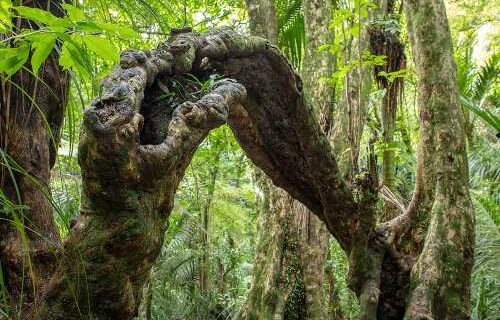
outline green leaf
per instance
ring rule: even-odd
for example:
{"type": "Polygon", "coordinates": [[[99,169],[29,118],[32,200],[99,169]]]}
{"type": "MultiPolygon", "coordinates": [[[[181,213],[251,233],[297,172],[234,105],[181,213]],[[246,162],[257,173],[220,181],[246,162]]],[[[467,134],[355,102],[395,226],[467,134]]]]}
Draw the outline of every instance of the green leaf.
{"type": "Polygon", "coordinates": [[[359,23],[355,23],[350,29],[350,34],[355,37],[359,36],[360,34],[360,25],[359,23]]]}
{"type": "Polygon", "coordinates": [[[460,96],[460,98],[462,105],[466,107],[466,108],[474,113],[484,121],[494,128],[499,134],[500,132],[500,119],[497,115],[490,111],[479,107],[470,101],[470,100],[463,96],[460,96]]]}
{"type": "Polygon", "coordinates": [[[12,4],[11,0],[0,0],[0,32],[4,32],[8,31],[11,26],[13,25],[11,19],[12,19],[12,15],[10,11],[11,6],[12,8],[12,4]]]}
{"type": "Polygon", "coordinates": [[[59,60],[60,65],[67,69],[73,68],[77,70],[83,77],[89,77],[92,72],[90,64],[85,62],[88,57],[87,51],[82,46],[82,36],[75,33],[70,36],[66,35],[63,36],[62,39],[64,41],[59,60]]]}
{"type": "Polygon", "coordinates": [[[89,50],[93,52],[102,59],[111,61],[116,62],[119,60],[119,55],[116,48],[105,38],[93,35],[85,35],[81,37],[83,41],[89,50]]]}
{"type": "Polygon", "coordinates": [[[42,41],[32,43],[33,54],[31,59],[31,63],[33,71],[36,75],[42,64],[47,58],[52,51],[56,40],[56,36],[52,34],[44,34],[42,41]]]}
{"type": "Polygon", "coordinates": [[[68,20],[54,16],[53,14],[45,10],[23,6],[16,6],[18,7],[13,7],[17,12],[20,16],[46,25],[53,26],[69,26],[70,24],[68,20]]]}
{"type": "Polygon", "coordinates": [[[129,27],[125,26],[118,25],[110,23],[97,23],[98,26],[103,30],[108,32],[109,33],[124,37],[135,38],[139,38],[139,35],[136,31],[129,27]]]}
{"type": "Polygon", "coordinates": [[[103,30],[99,25],[92,21],[76,21],[75,24],[77,29],[84,32],[85,33],[101,33],[104,31],[103,30]]]}
{"type": "Polygon", "coordinates": [[[28,58],[29,54],[29,44],[26,42],[22,42],[18,47],[10,48],[4,48],[0,49],[0,57],[2,57],[0,61],[0,72],[3,72],[10,76],[17,72],[24,64],[28,58]]]}
{"type": "Polygon", "coordinates": [[[85,15],[83,10],[75,6],[68,4],[63,4],[62,7],[66,10],[68,18],[71,20],[75,22],[78,21],[85,20],[85,15]]]}

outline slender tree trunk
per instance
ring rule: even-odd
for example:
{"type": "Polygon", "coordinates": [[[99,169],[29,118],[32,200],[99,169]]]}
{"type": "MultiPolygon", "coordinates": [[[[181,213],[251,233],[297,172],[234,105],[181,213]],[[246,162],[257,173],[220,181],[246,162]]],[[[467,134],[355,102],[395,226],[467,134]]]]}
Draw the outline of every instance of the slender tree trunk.
{"type": "Polygon", "coordinates": [[[408,21],[408,28],[415,63],[419,80],[419,102],[422,118],[430,120],[433,125],[433,140],[435,156],[432,163],[435,174],[435,196],[432,208],[430,225],[422,252],[412,272],[411,291],[409,303],[405,319],[468,319],[470,315],[470,277],[473,260],[474,230],[474,213],[468,187],[468,169],[464,123],[456,81],[456,66],[453,58],[451,37],[444,2],[440,0],[431,0],[417,1],[405,1],[405,10],[408,21]]]}
{"type": "MultiPolygon", "coordinates": [[[[394,73],[404,69],[406,66],[406,58],[404,52],[404,46],[400,40],[399,31],[388,30],[383,23],[377,23],[373,22],[369,29],[369,35],[371,51],[373,55],[383,55],[386,57],[384,66],[374,66],[374,76],[379,88],[385,91],[380,110],[382,131],[383,152],[382,153],[382,184],[394,193],[397,193],[394,188],[395,176],[395,168],[394,135],[396,128],[396,120],[398,103],[403,92],[403,87],[404,81],[402,77],[398,77],[392,78],[394,73]]],[[[394,19],[390,15],[394,13],[395,0],[384,0],[379,3],[379,8],[376,14],[382,19],[394,19]]],[[[398,213],[398,208],[386,200],[384,208],[379,219],[383,222],[395,217],[398,213]]]]}
{"type": "MultiPolygon", "coordinates": [[[[291,208],[292,201],[285,191],[273,185],[272,181],[263,174],[260,169],[256,168],[256,182],[261,192],[258,218],[256,258],[255,257],[251,288],[246,302],[238,317],[242,319],[283,319],[287,317],[292,319],[305,316],[304,297],[304,281],[300,266],[299,249],[299,229],[297,225],[297,218],[291,208]]],[[[273,0],[246,0],[249,17],[251,35],[265,37],[274,45],[278,45],[278,26],[276,12],[273,0]]]]}
{"type": "MultiPolygon", "coordinates": [[[[349,184],[354,185],[354,178],[360,171],[359,164],[360,144],[362,135],[367,118],[369,98],[372,82],[369,68],[362,66],[352,66],[343,79],[343,86],[340,95],[340,100],[335,111],[335,122],[332,128],[331,139],[342,173],[349,184]]],[[[359,34],[355,36],[348,32],[348,37],[343,39],[344,43],[348,43],[341,57],[344,65],[349,65],[351,61],[362,60],[362,52],[369,49],[369,17],[364,18],[360,18],[359,34]]],[[[346,25],[347,30],[352,29],[353,25],[346,25]]]]}
{"type": "MultiPolygon", "coordinates": [[[[329,27],[334,8],[332,2],[328,0],[308,0],[302,2],[304,12],[305,34],[305,54],[303,60],[302,76],[304,83],[304,91],[315,107],[315,113],[318,117],[323,131],[329,136],[332,123],[332,118],[335,96],[334,87],[321,79],[329,77],[336,67],[336,57],[326,50],[320,50],[320,46],[328,44],[333,42],[333,32],[329,27]]],[[[325,263],[328,256],[330,236],[324,223],[301,203],[295,200],[293,207],[303,222],[302,233],[302,261],[304,272],[305,293],[307,310],[307,319],[321,319],[330,318],[328,304],[340,305],[338,300],[329,301],[331,297],[325,287],[333,284],[326,281],[325,272],[325,263]]]]}
{"type": "MultiPolygon", "coordinates": [[[[253,314],[250,318],[271,316],[275,319],[321,319],[326,317],[328,296],[323,287],[325,281],[323,267],[327,257],[329,235],[323,223],[303,205],[292,198],[285,192],[268,182],[260,189],[269,194],[262,200],[271,202],[266,206],[270,209],[267,213],[264,205],[262,212],[263,216],[259,224],[259,241],[258,254],[255,264],[255,274],[248,302],[244,309],[247,314],[253,314]],[[273,233],[266,232],[269,227],[273,229],[273,233]],[[279,296],[278,300],[268,297],[279,296]],[[277,275],[269,278],[269,274],[277,275]]],[[[332,12],[332,4],[328,1],[304,1],[304,7],[306,38],[306,50],[303,69],[304,90],[316,107],[315,113],[319,115],[324,128],[328,128],[331,124],[333,97],[333,89],[327,83],[320,80],[321,77],[328,77],[333,70],[334,58],[326,51],[319,52],[319,45],[331,42],[331,33],[328,27],[332,12]]],[[[274,13],[274,9],[272,1],[253,1],[248,0],[251,30],[255,35],[268,36],[273,43],[277,38],[276,17],[269,16],[270,12],[274,13]],[[273,8],[261,16],[256,16],[255,8],[269,8],[273,8]],[[275,30],[276,34],[268,34],[275,30]],[[262,34],[261,30],[267,30],[262,34]]]]}
{"type": "MultiPolygon", "coordinates": [[[[12,316],[24,318],[32,307],[37,307],[55,267],[55,251],[60,247],[60,238],[53,218],[53,208],[50,202],[50,171],[55,164],[61,127],[63,122],[68,86],[68,74],[59,67],[55,49],[40,69],[36,78],[28,70],[21,70],[10,79],[2,78],[0,98],[0,147],[6,154],[1,157],[0,180],[0,188],[12,203],[26,206],[26,209],[0,213],[0,264],[9,296],[12,316]],[[22,168],[19,172],[15,166],[22,168]]],[[[23,5],[47,10],[58,16],[62,16],[61,1],[36,0],[23,2],[23,5]]],[[[16,25],[28,28],[28,22],[17,19],[16,25]]],[[[31,70],[31,66],[26,64],[26,69],[31,70]]]]}
{"type": "MultiPolygon", "coordinates": [[[[215,184],[217,179],[218,171],[218,167],[216,166],[209,169],[209,179],[207,187],[207,191],[205,203],[202,209],[202,227],[203,225],[201,244],[203,252],[202,254],[200,266],[200,288],[202,292],[208,292],[210,283],[209,278],[209,272],[210,266],[209,262],[210,244],[210,224],[211,219],[210,214],[210,210],[214,194],[215,188],[215,184]]],[[[218,158],[214,160],[218,161],[218,158]]]]}
{"type": "Polygon", "coordinates": [[[270,179],[258,178],[261,195],[258,216],[258,236],[251,288],[246,302],[240,313],[239,318],[244,319],[300,319],[306,316],[304,289],[304,282],[299,258],[300,240],[300,230],[296,223],[296,218],[290,210],[292,200],[279,188],[273,185],[270,179]]]}

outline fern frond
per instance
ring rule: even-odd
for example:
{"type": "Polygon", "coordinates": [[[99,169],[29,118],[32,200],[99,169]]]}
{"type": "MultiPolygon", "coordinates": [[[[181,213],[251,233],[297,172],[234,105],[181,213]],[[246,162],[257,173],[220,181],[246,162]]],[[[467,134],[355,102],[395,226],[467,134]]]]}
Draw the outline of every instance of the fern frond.
{"type": "Polygon", "coordinates": [[[469,91],[469,95],[474,101],[478,102],[482,101],[487,94],[489,90],[494,83],[498,81],[498,77],[500,70],[498,66],[498,63],[500,59],[500,54],[494,54],[479,70],[474,78],[469,91]]]}
{"type": "Polygon", "coordinates": [[[304,17],[302,7],[302,0],[276,0],[275,4],[278,18],[278,25],[279,35],[278,40],[280,48],[287,56],[295,67],[299,69],[303,55],[305,43],[305,36],[304,17]]]}

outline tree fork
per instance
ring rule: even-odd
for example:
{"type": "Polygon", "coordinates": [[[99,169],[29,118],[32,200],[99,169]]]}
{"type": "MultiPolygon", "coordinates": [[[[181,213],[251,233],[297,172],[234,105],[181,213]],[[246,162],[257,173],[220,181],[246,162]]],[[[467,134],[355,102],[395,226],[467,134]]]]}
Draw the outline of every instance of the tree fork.
{"type": "Polygon", "coordinates": [[[160,250],[168,216],[172,208],[175,191],[196,148],[210,130],[228,121],[246,152],[276,183],[305,204],[324,221],[346,250],[352,247],[352,231],[357,229],[359,209],[349,190],[340,178],[330,145],[312,114],[312,110],[303,97],[301,81],[277,49],[261,38],[242,36],[228,30],[218,30],[202,35],[183,30],[173,32],[169,39],[153,52],[127,51],[122,54],[120,65],[103,82],[103,93],[85,113],[79,149],[79,161],[82,169],[83,187],[81,214],[64,244],[58,269],[50,282],[43,306],[37,310],[37,318],[78,319],[90,316],[100,319],[111,318],[129,319],[136,314],[143,285],[160,250]],[[157,101],[158,87],[170,78],[190,71],[202,77],[215,71],[238,81],[223,80],[201,99],[168,106],[157,101]],[[157,108],[160,112],[149,112],[157,108]]]}
{"type": "MultiPolygon", "coordinates": [[[[350,257],[351,285],[366,306],[364,319],[375,319],[380,310],[391,309],[394,303],[404,310],[404,299],[383,289],[384,274],[406,272],[391,239],[392,230],[386,225],[380,231],[375,225],[373,181],[362,188],[362,200],[357,202],[341,176],[330,144],[319,125],[312,107],[304,98],[301,80],[277,49],[261,38],[243,36],[226,29],[219,29],[200,35],[187,29],[173,32],[168,40],[152,52],[127,51],[122,55],[120,65],[103,82],[103,95],[85,112],[80,144],[79,161],[82,169],[83,187],[81,214],[65,242],[57,272],[52,279],[42,307],[38,309],[36,319],[131,319],[137,312],[143,286],[161,247],[176,189],[195,150],[209,132],[227,121],[247,155],[278,185],[304,204],[323,221],[350,257]],[[215,84],[209,92],[201,94],[186,88],[186,94],[171,104],[159,99],[169,81],[186,73],[192,73],[203,79],[216,72],[226,79],[215,84]]],[[[398,319],[392,315],[387,312],[387,318],[398,319]]]]}

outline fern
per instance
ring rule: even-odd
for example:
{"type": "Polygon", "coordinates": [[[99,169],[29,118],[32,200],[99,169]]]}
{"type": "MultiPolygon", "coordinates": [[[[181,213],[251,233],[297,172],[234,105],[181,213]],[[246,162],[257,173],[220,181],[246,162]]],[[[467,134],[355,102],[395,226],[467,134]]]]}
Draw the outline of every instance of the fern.
{"type": "Polygon", "coordinates": [[[302,7],[302,0],[276,0],[275,4],[278,18],[278,25],[279,35],[278,40],[280,48],[287,56],[295,67],[299,69],[303,55],[305,43],[305,34],[304,17],[302,7]]]}
{"type": "Polygon", "coordinates": [[[461,96],[461,101],[462,105],[496,130],[497,133],[500,134],[500,117],[493,111],[488,109],[488,106],[492,105],[496,107],[498,102],[496,98],[496,93],[490,91],[498,81],[499,70],[498,65],[500,54],[495,54],[477,71],[474,70],[475,68],[472,62],[471,52],[471,48],[466,48],[463,53],[459,58],[457,80],[461,96]]]}
{"type": "Polygon", "coordinates": [[[477,74],[472,83],[469,90],[469,96],[473,98],[474,101],[482,101],[487,94],[489,90],[493,84],[498,81],[498,76],[500,71],[498,65],[500,54],[497,53],[492,56],[480,69],[477,74]]]}
{"type": "Polygon", "coordinates": [[[476,244],[474,258],[474,264],[472,277],[473,287],[473,319],[489,320],[498,319],[498,307],[500,304],[500,268],[498,264],[498,258],[500,255],[500,234],[498,228],[491,219],[491,214],[488,213],[486,208],[479,203],[481,202],[476,202],[476,216],[477,220],[476,231],[476,244]]]}

